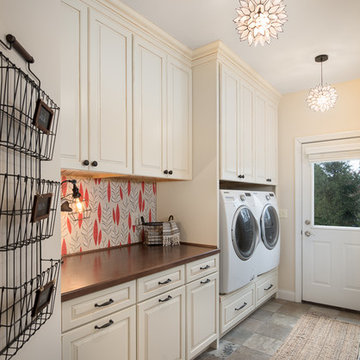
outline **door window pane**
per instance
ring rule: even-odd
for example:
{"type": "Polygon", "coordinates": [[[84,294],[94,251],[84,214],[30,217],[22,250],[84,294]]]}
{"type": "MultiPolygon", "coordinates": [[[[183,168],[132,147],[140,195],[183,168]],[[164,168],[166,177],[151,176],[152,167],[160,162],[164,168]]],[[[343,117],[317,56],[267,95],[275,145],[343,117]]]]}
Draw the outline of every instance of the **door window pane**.
{"type": "Polygon", "coordinates": [[[360,227],[360,160],[324,162],[314,164],[314,225],[350,227],[360,227]]]}

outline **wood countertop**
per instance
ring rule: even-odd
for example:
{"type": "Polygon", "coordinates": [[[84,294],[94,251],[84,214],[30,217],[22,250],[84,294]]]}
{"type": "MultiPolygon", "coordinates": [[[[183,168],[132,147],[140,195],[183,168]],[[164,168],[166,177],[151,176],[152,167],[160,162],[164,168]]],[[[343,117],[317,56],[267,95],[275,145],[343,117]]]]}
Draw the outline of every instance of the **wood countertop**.
{"type": "Polygon", "coordinates": [[[63,259],[63,263],[61,267],[61,301],[65,301],[129,281],[203,258],[219,253],[221,251],[216,248],[186,244],[172,247],[154,246],[146,246],[142,244],[134,244],[134,245],[108,249],[86,253],[82,253],[65,257],[63,259]]]}

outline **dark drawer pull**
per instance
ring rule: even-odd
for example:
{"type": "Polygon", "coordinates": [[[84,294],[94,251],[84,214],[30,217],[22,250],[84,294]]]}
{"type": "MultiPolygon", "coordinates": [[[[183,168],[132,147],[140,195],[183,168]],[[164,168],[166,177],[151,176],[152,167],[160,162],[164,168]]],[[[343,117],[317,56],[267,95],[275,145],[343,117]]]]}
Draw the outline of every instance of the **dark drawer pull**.
{"type": "Polygon", "coordinates": [[[210,279],[207,279],[203,281],[200,281],[201,284],[206,284],[210,282],[210,279]]]}
{"type": "Polygon", "coordinates": [[[238,311],[242,309],[247,306],[247,304],[245,301],[244,304],[238,308],[235,308],[236,311],[238,311]]]}
{"type": "Polygon", "coordinates": [[[107,306],[113,303],[114,301],[113,299],[109,299],[109,300],[101,304],[97,304],[96,302],[94,306],[97,307],[102,307],[107,306]]]}
{"type": "Polygon", "coordinates": [[[159,299],[159,302],[164,302],[168,301],[172,299],[172,297],[170,294],[167,298],[163,299],[159,299]]]}
{"type": "Polygon", "coordinates": [[[210,265],[205,265],[207,266],[200,267],[200,270],[205,270],[210,268],[210,265]]]}
{"type": "Polygon", "coordinates": [[[97,330],[103,329],[108,327],[112,325],[113,324],[115,323],[110,319],[109,322],[101,326],[97,326],[97,324],[94,328],[97,330]]]}
{"type": "Polygon", "coordinates": [[[271,285],[267,288],[264,288],[265,292],[266,291],[270,290],[273,286],[273,284],[269,284],[271,285]]]}
{"type": "Polygon", "coordinates": [[[172,281],[169,277],[166,281],[160,282],[159,280],[158,284],[161,285],[167,284],[171,282],[172,281]]]}

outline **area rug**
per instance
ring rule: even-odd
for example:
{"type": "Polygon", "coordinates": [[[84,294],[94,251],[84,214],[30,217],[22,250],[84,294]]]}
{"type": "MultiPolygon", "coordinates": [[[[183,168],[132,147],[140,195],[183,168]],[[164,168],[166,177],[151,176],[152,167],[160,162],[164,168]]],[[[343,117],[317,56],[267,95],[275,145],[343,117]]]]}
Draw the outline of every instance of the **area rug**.
{"type": "Polygon", "coordinates": [[[326,316],[322,314],[314,313],[308,313],[303,315],[297,323],[285,342],[271,359],[272,360],[328,360],[358,360],[360,337],[360,326],[355,324],[347,323],[326,316]]]}

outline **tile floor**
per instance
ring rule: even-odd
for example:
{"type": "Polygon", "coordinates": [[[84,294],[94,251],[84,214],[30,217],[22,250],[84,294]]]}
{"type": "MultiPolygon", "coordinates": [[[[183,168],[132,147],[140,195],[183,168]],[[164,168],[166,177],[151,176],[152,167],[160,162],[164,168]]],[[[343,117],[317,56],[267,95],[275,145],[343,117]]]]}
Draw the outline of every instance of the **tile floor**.
{"type": "Polygon", "coordinates": [[[360,313],[340,310],[334,308],[309,304],[288,302],[283,300],[275,299],[271,299],[236,327],[224,336],[220,341],[220,345],[218,350],[209,350],[195,359],[198,360],[269,360],[283,343],[291,331],[294,326],[303,314],[309,311],[323,313],[343,321],[360,324],[360,313]]]}

